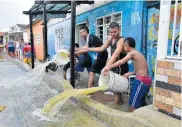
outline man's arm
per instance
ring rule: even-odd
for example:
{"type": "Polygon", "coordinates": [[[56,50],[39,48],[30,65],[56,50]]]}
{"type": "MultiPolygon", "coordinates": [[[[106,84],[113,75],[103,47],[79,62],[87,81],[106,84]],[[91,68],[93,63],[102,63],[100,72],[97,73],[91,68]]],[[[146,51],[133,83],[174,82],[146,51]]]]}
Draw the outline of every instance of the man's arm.
{"type": "Polygon", "coordinates": [[[129,73],[125,73],[123,76],[127,78],[131,75],[134,75],[136,73],[134,72],[127,72],[129,73]]]}
{"type": "Polygon", "coordinates": [[[84,48],[88,48],[88,47],[87,43],[83,48],[79,48],[76,50],[75,51],[75,55],[79,55],[87,52],[89,51],[84,48]]]}
{"type": "Polygon", "coordinates": [[[132,53],[128,53],[124,58],[120,60],[109,66],[106,66],[104,70],[103,71],[106,75],[106,72],[110,71],[111,69],[119,66],[126,63],[128,61],[132,58],[132,53]]]}
{"type": "Polygon", "coordinates": [[[106,42],[100,47],[92,48],[83,48],[89,51],[97,52],[101,52],[108,48],[110,45],[111,38],[108,38],[106,42]]]}
{"type": "Polygon", "coordinates": [[[88,52],[88,51],[84,49],[80,49],[79,51],[75,52],[75,55],[78,55],[88,52]]]}
{"type": "Polygon", "coordinates": [[[124,38],[120,38],[117,44],[117,47],[115,51],[106,65],[107,66],[109,66],[114,63],[120,54],[123,50],[123,46],[124,38]]]}
{"type": "Polygon", "coordinates": [[[111,65],[110,66],[111,69],[119,66],[126,63],[128,61],[132,58],[132,57],[131,53],[128,53],[124,58],[118,61],[111,65]]]}

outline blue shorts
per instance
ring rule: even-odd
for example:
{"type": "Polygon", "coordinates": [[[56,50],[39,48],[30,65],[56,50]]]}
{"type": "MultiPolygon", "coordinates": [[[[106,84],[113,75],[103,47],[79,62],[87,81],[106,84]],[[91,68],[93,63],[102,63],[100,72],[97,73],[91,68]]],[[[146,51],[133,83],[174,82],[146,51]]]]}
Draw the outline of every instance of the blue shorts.
{"type": "Polygon", "coordinates": [[[27,52],[26,54],[26,58],[31,58],[31,52],[27,52]]]}
{"type": "MultiPolygon", "coordinates": [[[[91,71],[91,67],[86,67],[82,66],[79,61],[76,65],[75,70],[75,71],[79,72],[83,72],[85,68],[87,68],[87,71],[90,72],[91,71]]],[[[63,68],[64,71],[66,72],[69,67],[70,69],[70,62],[69,62],[66,64],[65,65],[63,68]]]]}
{"type": "Polygon", "coordinates": [[[8,51],[10,54],[11,52],[14,53],[15,49],[14,47],[10,47],[9,46],[8,51]]]}
{"type": "Polygon", "coordinates": [[[132,83],[131,94],[129,100],[129,106],[131,106],[135,108],[136,109],[141,107],[142,105],[143,98],[146,96],[149,91],[150,87],[150,85],[147,85],[142,82],[138,80],[136,80],[132,83]]]}
{"type": "MultiPolygon", "coordinates": [[[[75,71],[79,72],[83,72],[85,68],[84,67],[76,66],[75,69],[75,71]]],[[[91,67],[86,69],[88,70],[86,71],[90,72],[91,71],[91,67]]]]}

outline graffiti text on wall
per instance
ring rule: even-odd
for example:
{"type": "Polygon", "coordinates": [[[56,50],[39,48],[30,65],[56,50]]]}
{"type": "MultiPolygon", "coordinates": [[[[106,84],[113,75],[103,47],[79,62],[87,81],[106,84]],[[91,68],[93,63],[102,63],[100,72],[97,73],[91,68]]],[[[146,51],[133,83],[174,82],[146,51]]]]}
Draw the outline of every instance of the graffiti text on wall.
{"type": "Polygon", "coordinates": [[[61,27],[56,29],[55,30],[55,50],[56,52],[60,50],[63,45],[63,28],[61,27]]]}
{"type": "Polygon", "coordinates": [[[136,11],[132,13],[131,18],[131,25],[134,25],[139,24],[140,20],[140,18],[139,11],[136,11]]]}

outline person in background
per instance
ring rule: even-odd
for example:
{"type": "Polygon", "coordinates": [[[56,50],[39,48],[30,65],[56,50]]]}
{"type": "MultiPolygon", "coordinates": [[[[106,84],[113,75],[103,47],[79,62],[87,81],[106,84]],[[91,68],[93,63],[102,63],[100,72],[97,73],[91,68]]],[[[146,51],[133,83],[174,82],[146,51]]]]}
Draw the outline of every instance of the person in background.
{"type": "MultiPolygon", "coordinates": [[[[92,64],[92,61],[89,55],[87,54],[89,53],[83,53],[85,54],[80,54],[78,57],[76,54],[75,59],[75,71],[78,72],[83,72],[85,67],[86,69],[87,67],[87,71],[90,72],[92,64]],[[78,61],[76,64],[76,59],[76,57],[78,61]]],[[[70,69],[70,62],[68,62],[63,68],[63,76],[65,80],[67,79],[66,74],[66,73],[68,69],[69,67],[70,69]]],[[[75,43],[75,52],[78,52],[79,50],[79,44],[77,43],[75,43]]],[[[77,72],[76,74],[75,78],[77,76],[77,72]]]]}
{"type": "Polygon", "coordinates": [[[15,57],[15,46],[13,40],[9,40],[8,45],[8,55],[15,57]]]}
{"type": "Polygon", "coordinates": [[[24,57],[24,61],[23,59],[24,63],[30,64],[31,62],[31,46],[29,42],[27,45],[27,42],[24,46],[23,51],[24,57]]]}
{"type": "Polygon", "coordinates": [[[16,51],[15,49],[16,53],[16,58],[19,59],[20,59],[20,51],[19,46],[20,48],[19,41],[15,41],[16,51]]]}
{"type": "Polygon", "coordinates": [[[131,90],[131,94],[129,100],[129,110],[132,112],[136,109],[141,107],[142,105],[143,98],[147,95],[151,86],[152,80],[150,76],[148,74],[148,67],[147,62],[144,56],[139,52],[135,49],[135,40],[131,37],[129,37],[124,40],[124,49],[127,53],[127,55],[122,59],[106,67],[105,68],[102,73],[106,74],[107,72],[113,68],[117,67],[126,63],[127,61],[132,60],[134,64],[135,72],[129,72],[123,75],[126,77],[130,76],[131,75],[136,74],[136,80],[133,82],[131,90]]]}
{"type": "Polygon", "coordinates": [[[24,57],[23,53],[23,49],[25,44],[24,39],[20,39],[22,40],[19,42],[19,47],[20,55],[20,59],[23,60],[24,59],[23,55],[24,57]]]}
{"type": "Polygon", "coordinates": [[[5,49],[7,54],[8,54],[8,41],[5,45],[5,49]]]}
{"type": "Polygon", "coordinates": [[[3,52],[4,48],[2,40],[0,40],[0,56],[3,52]]]}

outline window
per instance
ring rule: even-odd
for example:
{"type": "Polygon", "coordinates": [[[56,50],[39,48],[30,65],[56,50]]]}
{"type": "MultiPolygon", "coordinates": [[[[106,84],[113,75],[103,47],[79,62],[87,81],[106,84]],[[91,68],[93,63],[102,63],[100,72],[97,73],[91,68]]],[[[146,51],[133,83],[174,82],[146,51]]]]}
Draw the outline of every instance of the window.
{"type": "Polygon", "coordinates": [[[180,14],[181,10],[182,4],[177,2],[177,3],[171,5],[170,10],[171,14],[170,12],[170,20],[168,40],[168,47],[167,51],[168,49],[167,56],[165,57],[169,58],[176,59],[182,59],[182,20],[181,22],[182,18],[181,13],[180,14]]]}
{"type": "MultiPolygon", "coordinates": [[[[109,26],[111,22],[117,22],[120,26],[121,32],[122,32],[121,21],[122,17],[122,13],[120,12],[116,12],[118,13],[114,13],[103,17],[98,18],[96,21],[96,35],[104,42],[106,41],[109,35],[109,26]]],[[[109,58],[111,57],[110,54],[110,48],[108,48],[109,58]]],[[[122,33],[120,34],[122,35],[122,33]]]]}

